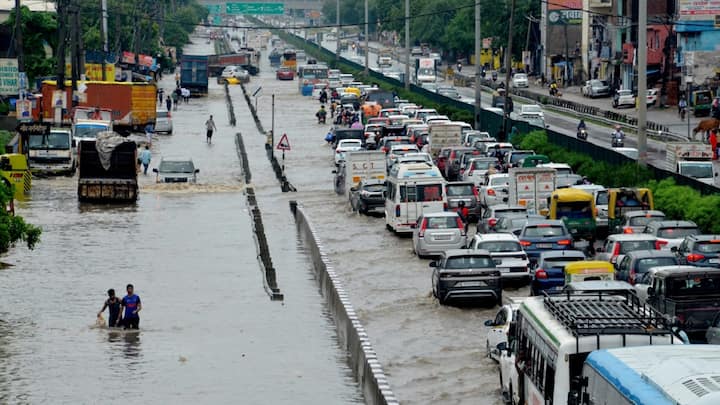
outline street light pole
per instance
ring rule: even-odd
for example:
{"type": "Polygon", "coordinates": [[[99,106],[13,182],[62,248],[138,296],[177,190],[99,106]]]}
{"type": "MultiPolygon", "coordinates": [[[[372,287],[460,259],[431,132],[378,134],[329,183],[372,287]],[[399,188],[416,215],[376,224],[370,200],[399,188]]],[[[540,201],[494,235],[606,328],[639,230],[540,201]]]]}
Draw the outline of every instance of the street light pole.
{"type": "Polygon", "coordinates": [[[405,75],[404,86],[406,90],[409,90],[410,78],[410,4],[409,0],[405,0],[405,75]]]}
{"type": "Polygon", "coordinates": [[[340,56],[340,0],[336,0],[336,62],[339,62],[340,56]]]}
{"type": "Polygon", "coordinates": [[[365,0],[364,4],[365,24],[365,62],[365,66],[364,73],[367,78],[369,74],[369,25],[368,14],[369,16],[368,7],[368,0],[365,0]]]}
{"type": "Polygon", "coordinates": [[[647,158],[647,135],[646,131],[647,97],[647,23],[647,0],[639,0],[638,7],[638,46],[637,50],[638,64],[638,92],[637,96],[638,114],[638,147],[639,155],[638,164],[645,165],[647,158]]]}
{"type": "Polygon", "coordinates": [[[507,139],[508,133],[507,123],[510,113],[510,82],[512,67],[512,48],[515,4],[515,0],[511,0],[508,33],[508,43],[506,49],[506,69],[505,92],[503,123],[503,131],[505,139],[499,139],[497,140],[503,142],[507,139]]]}
{"type": "Polygon", "coordinates": [[[481,76],[482,70],[480,53],[481,55],[481,9],[480,0],[475,0],[475,51],[474,49],[475,57],[475,69],[476,67],[475,77],[475,130],[482,130],[481,126],[482,118],[481,97],[482,93],[481,88],[481,76]]]}

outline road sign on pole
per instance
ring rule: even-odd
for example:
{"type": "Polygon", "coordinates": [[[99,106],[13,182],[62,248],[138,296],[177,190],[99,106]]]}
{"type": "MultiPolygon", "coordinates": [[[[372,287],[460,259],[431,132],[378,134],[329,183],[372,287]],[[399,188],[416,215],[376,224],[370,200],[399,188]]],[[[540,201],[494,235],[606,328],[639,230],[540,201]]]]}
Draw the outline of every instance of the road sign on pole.
{"type": "Polygon", "coordinates": [[[241,14],[262,15],[266,15],[271,14],[276,15],[280,15],[284,14],[284,3],[258,3],[246,2],[238,3],[234,2],[232,3],[226,3],[226,13],[233,15],[241,14]]]}
{"type": "Polygon", "coordinates": [[[283,134],[283,135],[278,143],[276,147],[277,150],[287,151],[291,150],[291,148],[287,134],[283,134]]]}

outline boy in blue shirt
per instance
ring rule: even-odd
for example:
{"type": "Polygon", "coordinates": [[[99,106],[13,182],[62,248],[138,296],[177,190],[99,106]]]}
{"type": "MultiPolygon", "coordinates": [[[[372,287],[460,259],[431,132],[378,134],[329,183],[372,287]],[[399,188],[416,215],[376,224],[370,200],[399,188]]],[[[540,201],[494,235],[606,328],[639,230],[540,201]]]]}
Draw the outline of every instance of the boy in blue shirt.
{"type": "Polygon", "coordinates": [[[132,284],[127,284],[127,295],[122,300],[121,304],[125,309],[123,322],[125,329],[139,329],[139,317],[138,313],[142,310],[142,306],[140,297],[134,294],[134,288],[132,284]]]}

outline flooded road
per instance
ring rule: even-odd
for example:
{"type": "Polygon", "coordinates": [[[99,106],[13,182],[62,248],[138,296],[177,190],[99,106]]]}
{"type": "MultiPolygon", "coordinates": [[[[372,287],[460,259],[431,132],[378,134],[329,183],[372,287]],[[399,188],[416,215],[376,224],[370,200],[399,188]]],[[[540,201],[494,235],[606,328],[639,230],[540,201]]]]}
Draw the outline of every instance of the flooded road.
{"type": "MultiPolygon", "coordinates": [[[[487,330],[483,322],[494,317],[497,308],[473,308],[465,309],[441,306],[431,296],[431,271],[428,260],[419,260],[412,254],[411,239],[398,237],[385,230],[383,218],[357,215],[350,211],[346,196],[337,196],[333,190],[333,153],[323,140],[329,126],[317,124],[314,115],[319,107],[318,102],[299,95],[297,81],[277,81],[268,65],[267,57],[263,54],[260,78],[254,78],[249,87],[263,86],[263,95],[258,104],[259,113],[266,130],[271,128],[271,95],[275,93],[275,140],[284,133],[288,134],[292,150],[286,154],[287,177],[299,192],[283,194],[279,192],[279,185],[264,189],[259,195],[273,211],[286,209],[288,199],[296,199],[306,207],[306,212],[320,233],[327,250],[371,339],[397,398],[403,403],[414,404],[438,403],[449,404],[501,404],[496,363],[484,356],[487,330]]],[[[261,137],[245,136],[245,143],[250,155],[260,154],[265,140],[261,137]]],[[[254,122],[239,118],[238,127],[244,134],[253,133],[254,122]]],[[[528,296],[528,288],[506,289],[505,296],[528,296]]],[[[235,107],[239,117],[246,106],[244,100],[235,94],[235,107]]],[[[254,179],[261,173],[253,167],[254,179]]],[[[239,95],[239,89],[232,88],[239,95]]]]}
{"type": "MultiPolygon", "coordinates": [[[[144,403],[208,403],[329,404],[362,403],[362,397],[347,366],[344,353],[338,347],[333,326],[315,282],[308,257],[299,242],[287,206],[265,208],[266,197],[259,197],[279,282],[286,301],[272,303],[265,292],[257,261],[234,142],[234,130],[229,127],[223,89],[211,79],[209,98],[195,99],[173,112],[174,134],[155,136],[152,167],[156,167],[162,156],[189,156],[200,170],[198,186],[156,185],[153,176],[140,176],[140,200],[133,206],[80,205],[77,200],[77,178],[64,177],[34,180],[31,200],[16,204],[16,209],[26,220],[43,228],[42,241],[33,252],[20,245],[2,259],[13,266],[0,271],[0,403],[84,403],[140,401],[144,403]],[[95,327],[95,315],[105,301],[107,288],[114,288],[122,297],[126,283],[132,283],[143,304],[139,334],[95,327]],[[203,122],[213,113],[218,129],[213,145],[206,145],[203,122]]],[[[212,46],[197,38],[186,53],[207,53],[212,46]]],[[[274,177],[264,178],[257,169],[259,189],[276,190],[274,177]]],[[[167,91],[173,87],[172,76],[160,83],[167,91]]],[[[260,154],[252,162],[258,165],[268,163],[260,154]]]]}

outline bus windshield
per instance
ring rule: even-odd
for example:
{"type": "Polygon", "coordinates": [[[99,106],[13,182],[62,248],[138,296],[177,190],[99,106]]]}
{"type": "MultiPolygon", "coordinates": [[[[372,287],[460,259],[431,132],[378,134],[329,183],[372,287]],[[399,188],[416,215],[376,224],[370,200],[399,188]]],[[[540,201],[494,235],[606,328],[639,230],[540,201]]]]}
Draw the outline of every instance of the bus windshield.
{"type": "Polygon", "coordinates": [[[324,67],[302,67],[300,70],[300,77],[306,79],[328,79],[328,69],[324,67]]]}
{"type": "Polygon", "coordinates": [[[84,138],[95,139],[100,132],[108,131],[108,127],[105,125],[76,125],[74,129],[74,136],[77,138],[84,138]]]}

